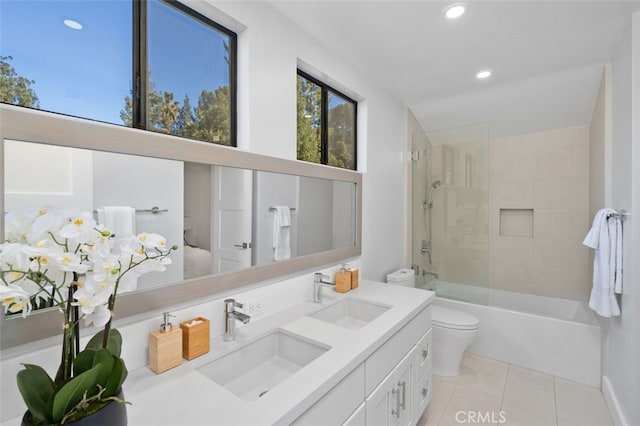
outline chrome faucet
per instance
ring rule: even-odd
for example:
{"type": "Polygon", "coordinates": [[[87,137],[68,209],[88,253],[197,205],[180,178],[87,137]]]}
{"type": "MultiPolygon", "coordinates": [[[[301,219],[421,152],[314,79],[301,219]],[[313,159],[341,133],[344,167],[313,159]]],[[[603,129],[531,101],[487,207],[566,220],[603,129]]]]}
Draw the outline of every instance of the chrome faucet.
{"type": "Polygon", "coordinates": [[[243,304],[235,301],[234,299],[227,299],[224,301],[225,311],[225,332],[223,337],[224,341],[234,341],[236,336],[235,331],[235,324],[236,320],[242,321],[243,324],[247,324],[250,320],[250,316],[245,314],[241,312],[236,311],[235,308],[243,308],[243,304]]]}
{"type": "Polygon", "coordinates": [[[327,281],[330,277],[329,276],[319,272],[314,273],[313,301],[316,303],[321,303],[323,298],[322,289],[323,285],[330,286],[335,286],[335,283],[327,281]]]}
{"type": "Polygon", "coordinates": [[[438,279],[439,278],[439,274],[437,273],[424,270],[423,269],[422,276],[429,275],[433,276],[434,279],[438,279]]]}

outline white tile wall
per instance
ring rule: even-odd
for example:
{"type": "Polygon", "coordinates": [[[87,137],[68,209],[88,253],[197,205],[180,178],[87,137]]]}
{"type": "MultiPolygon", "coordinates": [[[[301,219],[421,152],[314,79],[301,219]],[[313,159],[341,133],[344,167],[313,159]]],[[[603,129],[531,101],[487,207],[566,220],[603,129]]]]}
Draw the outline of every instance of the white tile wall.
{"type": "Polygon", "coordinates": [[[489,146],[490,172],[489,188],[490,286],[499,289],[582,301],[587,299],[591,285],[589,251],[581,243],[590,226],[589,209],[589,134],[587,126],[541,132],[491,140],[489,146]],[[500,235],[500,209],[533,209],[533,235],[521,237],[500,235]]]}

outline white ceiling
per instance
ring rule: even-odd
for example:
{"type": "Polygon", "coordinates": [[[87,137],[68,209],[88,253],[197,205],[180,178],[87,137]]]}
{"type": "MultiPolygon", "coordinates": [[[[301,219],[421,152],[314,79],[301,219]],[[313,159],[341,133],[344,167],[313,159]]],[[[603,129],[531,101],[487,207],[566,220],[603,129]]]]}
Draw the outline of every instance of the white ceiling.
{"type": "Polygon", "coordinates": [[[389,0],[352,1],[298,0],[271,2],[274,6],[338,55],[372,77],[375,83],[387,89],[395,98],[409,106],[426,132],[481,123],[488,124],[491,137],[587,124],[590,119],[603,65],[609,61],[630,21],[631,12],[640,9],[640,1],[507,1],[467,0],[468,12],[456,21],[447,20],[441,12],[451,2],[416,0],[411,1],[389,0]],[[483,68],[493,69],[493,75],[487,81],[477,81],[474,73],[483,68]]]}

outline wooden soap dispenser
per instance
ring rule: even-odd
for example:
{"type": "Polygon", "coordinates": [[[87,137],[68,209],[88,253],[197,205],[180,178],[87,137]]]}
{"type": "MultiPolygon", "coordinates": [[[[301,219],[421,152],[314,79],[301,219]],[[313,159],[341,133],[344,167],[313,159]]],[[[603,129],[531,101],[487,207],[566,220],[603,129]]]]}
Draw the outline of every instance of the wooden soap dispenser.
{"type": "Polygon", "coordinates": [[[157,374],[161,373],[179,365],[182,363],[182,329],[178,327],[175,330],[170,322],[170,317],[174,317],[168,311],[163,314],[163,322],[160,329],[149,334],[149,339],[148,343],[149,349],[149,368],[157,374]]]}
{"type": "Polygon", "coordinates": [[[341,269],[335,274],[335,288],[337,292],[343,293],[347,292],[351,290],[351,273],[346,269],[346,265],[343,265],[341,269]]]}

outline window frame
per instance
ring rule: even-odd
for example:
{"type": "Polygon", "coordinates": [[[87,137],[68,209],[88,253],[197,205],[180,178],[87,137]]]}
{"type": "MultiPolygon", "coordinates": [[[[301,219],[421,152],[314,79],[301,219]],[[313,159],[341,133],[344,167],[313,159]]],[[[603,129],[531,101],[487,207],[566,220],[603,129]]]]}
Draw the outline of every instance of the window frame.
{"type": "MultiPolygon", "coordinates": [[[[358,102],[349,96],[331,86],[312,76],[298,67],[296,77],[300,76],[320,87],[321,91],[320,144],[320,163],[316,164],[329,165],[329,141],[328,126],[329,128],[328,117],[329,107],[328,103],[329,97],[328,95],[329,91],[337,95],[353,105],[354,109],[353,131],[354,135],[353,160],[353,169],[343,168],[347,170],[357,171],[358,134],[357,132],[358,102]]],[[[337,166],[330,166],[333,167],[342,168],[337,166]]],[[[301,161],[307,161],[305,160],[297,159],[301,161]]]]}
{"type": "MultiPolygon", "coordinates": [[[[3,104],[77,118],[94,122],[111,124],[127,128],[139,129],[154,132],[149,127],[147,122],[148,98],[148,36],[147,13],[149,0],[130,0],[132,11],[130,24],[132,32],[131,47],[132,60],[130,73],[131,83],[131,123],[106,121],[96,117],[76,115],[70,113],[31,106],[24,106],[2,102],[3,104]]],[[[194,10],[177,0],[156,0],[160,3],[227,37],[229,44],[228,56],[229,72],[229,141],[228,145],[186,136],[171,135],[202,142],[233,147],[237,147],[237,60],[238,56],[237,47],[237,33],[194,10]]]]}
{"type": "MultiPolygon", "coordinates": [[[[133,59],[132,80],[133,84],[132,97],[132,127],[149,131],[147,117],[148,83],[148,48],[147,44],[148,38],[147,11],[148,0],[132,0],[133,14],[133,59]]],[[[229,62],[230,120],[230,138],[228,147],[237,147],[237,34],[231,30],[176,0],[157,0],[161,3],[173,8],[191,18],[229,37],[229,62]]],[[[188,138],[207,143],[216,143],[209,141],[205,141],[193,138],[188,138]]]]}

